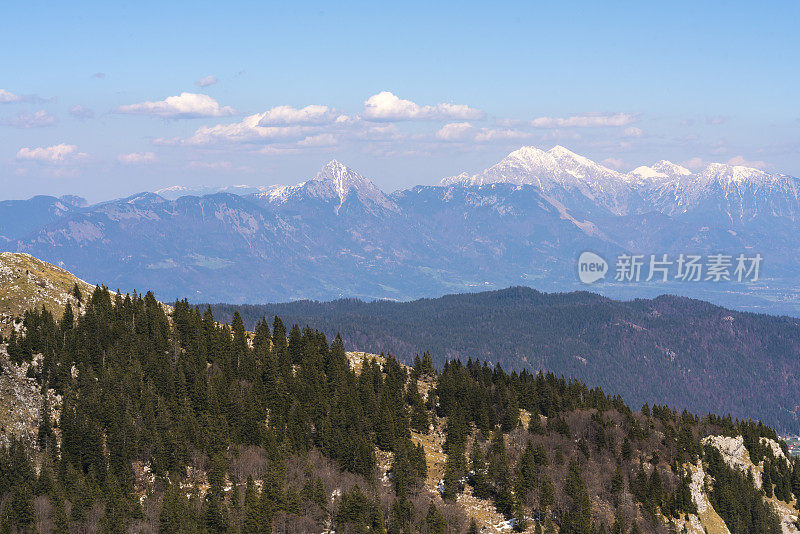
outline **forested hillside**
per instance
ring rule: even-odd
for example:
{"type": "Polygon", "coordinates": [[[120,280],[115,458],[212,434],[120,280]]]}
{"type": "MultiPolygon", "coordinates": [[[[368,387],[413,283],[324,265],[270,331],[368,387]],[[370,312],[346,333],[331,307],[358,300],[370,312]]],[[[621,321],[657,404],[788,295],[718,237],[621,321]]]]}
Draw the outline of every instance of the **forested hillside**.
{"type": "Polygon", "coordinates": [[[288,327],[280,318],[259,321],[249,333],[238,313],[223,325],[212,314],[179,301],[169,313],[151,294],[122,296],[98,287],[78,315],[68,305],[62,319],[42,310],[26,312],[21,333],[9,337],[0,353],[37,383],[43,393],[36,437],[14,438],[0,450],[0,527],[3,532],[394,532],[449,533],[505,530],[571,533],[667,532],[672,528],[718,531],[726,524],[732,533],[794,531],[794,495],[800,494],[800,461],[788,459],[773,430],[761,424],[675,411],[662,405],[633,412],[619,397],[552,374],[510,373],[478,361],[452,360],[437,368],[427,354],[407,368],[392,357],[364,357],[347,353],[339,336],[330,341],[319,329],[288,327]],[[707,437],[738,436],[747,457],[742,471],[724,448],[707,437]]]}
{"type": "Polygon", "coordinates": [[[402,303],[383,301],[366,303],[355,300],[342,300],[326,303],[302,302],[257,306],[213,305],[214,315],[229,320],[236,309],[250,328],[262,316],[280,315],[289,322],[310,326],[332,336],[340,333],[347,348],[391,353],[406,362],[429,350],[438,366],[453,358],[489,360],[509,370],[552,371],[619,394],[630,404],[663,403],[698,412],[729,413],[738,418],[758,418],[785,431],[800,432],[798,401],[800,394],[800,325],[799,319],[735,312],[697,300],[668,296],[650,300],[616,301],[589,293],[546,294],[528,288],[516,287],[499,291],[455,295],[402,303]]]}

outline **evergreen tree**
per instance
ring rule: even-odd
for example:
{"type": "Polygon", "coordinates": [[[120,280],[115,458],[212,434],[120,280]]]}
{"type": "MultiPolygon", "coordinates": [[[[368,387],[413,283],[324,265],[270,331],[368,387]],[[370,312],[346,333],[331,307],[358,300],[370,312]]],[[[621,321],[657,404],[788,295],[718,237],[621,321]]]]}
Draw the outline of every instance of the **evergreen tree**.
{"type": "Polygon", "coordinates": [[[426,517],[426,523],[429,534],[447,534],[447,523],[444,517],[431,500],[426,517]]]}

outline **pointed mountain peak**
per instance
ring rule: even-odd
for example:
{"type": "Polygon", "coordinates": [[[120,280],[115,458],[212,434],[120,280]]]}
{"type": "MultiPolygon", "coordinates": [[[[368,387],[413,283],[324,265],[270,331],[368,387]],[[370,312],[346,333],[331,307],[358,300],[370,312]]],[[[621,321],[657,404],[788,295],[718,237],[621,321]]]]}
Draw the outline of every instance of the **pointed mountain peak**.
{"type": "Polygon", "coordinates": [[[384,194],[382,190],[371,181],[354,170],[336,160],[331,160],[315,175],[314,179],[304,184],[315,196],[338,198],[340,207],[352,192],[358,197],[360,201],[375,204],[394,211],[397,209],[393,202],[384,194]]]}
{"type": "Polygon", "coordinates": [[[550,155],[545,151],[531,145],[523,146],[516,150],[509,153],[505,160],[513,159],[525,161],[540,161],[546,158],[550,155]]]}
{"type": "Polygon", "coordinates": [[[338,195],[342,201],[352,189],[358,192],[366,192],[373,193],[380,190],[371,181],[364,177],[354,170],[335,160],[330,160],[316,175],[314,179],[316,181],[331,183],[335,188],[338,195]]]}
{"type": "Polygon", "coordinates": [[[333,159],[323,166],[318,175],[322,174],[333,175],[338,175],[349,172],[353,172],[348,167],[337,160],[333,159]]]}

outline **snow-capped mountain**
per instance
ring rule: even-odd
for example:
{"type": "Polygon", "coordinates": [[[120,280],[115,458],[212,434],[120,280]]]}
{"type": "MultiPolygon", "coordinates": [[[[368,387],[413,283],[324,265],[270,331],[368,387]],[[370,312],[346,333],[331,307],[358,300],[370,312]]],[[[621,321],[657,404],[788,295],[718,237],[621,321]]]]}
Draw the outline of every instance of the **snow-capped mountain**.
{"type": "Polygon", "coordinates": [[[504,183],[535,186],[544,194],[566,205],[580,204],[586,209],[599,207],[617,215],[627,212],[631,188],[630,179],[625,175],[596,163],[561,146],[556,146],[546,152],[532,146],[525,146],[511,153],[498,163],[480,173],[471,176],[465,173],[442,181],[443,186],[457,184],[473,186],[495,183],[504,183]]]}
{"type": "Polygon", "coordinates": [[[194,187],[179,185],[174,185],[154,191],[158,195],[169,200],[174,200],[183,196],[201,196],[219,193],[227,193],[239,195],[255,194],[269,189],[263,186],[238,185],[224,186],[204,186],[194,187]]]}
{"type": "MultiPolygon", "coordinates": [[[[53,263],[64,264],[85,279],[111,284],[124,290],[152,287],[163,300],[186,296],[205,301],[260,302],[301,298],[328,299],[349,296],[404,299],[482,288],[530,285],[543,290],[572,290],[580,287],[575,277],[575,258],[588,249],[610,258],[621,252],[679,254],[757,251],[764,256],[765,278],[773,292],[769,305],[794,293],[800,284],[800,236],[795,229],[800,212],[800,182],[797,178],[739,166],[712,164],[697,172],[664,160],[621,173],[559,146],[546,150],[523,146],[484,171],[447,178],[437,185],[417,186],[387,195],[368,178],[334,160],[309,179],[295,185],[235,187],[205,195],[177,187],[89,206],[51,197],[0,203],[0,250],[28,252],[53,263]]],[[[669,291],[714,299],[736,307],[765,302],[742,286],[720,290],[699,285],[670,286],[669,291]]],[[[605,290],[610,296],[625,289],[610,285],[605,290]]]]}
{"type": "Polygon", "coordinates": [[[763,217],[777,217],[795,221],[800,215],[800,180],[784,174],[772,174],[758,169],[717,163],[711,163],[697,173],[669,161],[661,160],[650,166],[640,166],[628,173],[620,173],[572,152],[560,145],[546,151],[528,145],[514,151],[497,164],[477,174],[464,173],[442,180],[442,186],[460,185],[469,187],[492,183],[504,183],[533,186],[549,197],[578,213],[596,214],[599,207],[617,216],[647,213],[653,211],[672,216],[700,213],[706,216],[718,216],[736,223],[763,217]]]}
{"type": "Polygon", "coordinates": [[[334,211],[338,214],[340,209],[350,196],[354,195],[361,203],[370,208],[397,212],[398,208],[381,189],[372,182],[355,171],[335,160],[328,163],[310,180],[291,186],[273,186],[263,192],[253,195],[272,205],[280,206],[290,203],[307,201],[311,199],[332,203],[334,211]]]}
{"type": "Polygon", "coordinates": [[[660,212],[670,215],[688,214],[693,213],[701,216],[716,215],[738,224],[754,219],[771,218],[782,218],[794,223],[800,216],[800,180],[784,174],[773,174],[757,169],[740,166],[712,163],[696,174],[682,175],[659,187],[650,188],[653,205],[660,212]],[[663,186],[668,184],[668,194],[663,186]]]}

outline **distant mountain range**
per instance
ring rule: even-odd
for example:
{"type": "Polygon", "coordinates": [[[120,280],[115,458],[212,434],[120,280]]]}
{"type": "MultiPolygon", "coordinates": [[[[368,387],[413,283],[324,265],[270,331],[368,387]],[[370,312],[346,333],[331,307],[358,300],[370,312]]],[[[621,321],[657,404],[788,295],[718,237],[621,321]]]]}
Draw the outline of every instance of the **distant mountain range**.
{"type": "Polygon", "coordinates": [[[195,301],[258,302],[346,297],[408,299],[521,284],[548,291],[584,288],[577,279],[576,257],[587,249],[604,256],[612,266],[617,254],[762,254],[761,280],[751,283],[616,283],[612,274],[591,289],[619,298],[676,292],[739,308],[786,313],[800,313],[796,293],[800,280],[800,236],[796,230],[800,211],[800,179],[740,166],[713,164],[696,173],[666,160],[622,174],[558,146],[547,151],[525,146],[479,174],[450,177],[433,186],[417,186],[387,195],[361,174],[333,160],[313,178],[293,186],[246,187],[194,190],[177,187],[88,206],[74,198],[41,197],[0,203],[0,249],[25,252],[68,268],[86,280],[99,280],[124,290],[153,288],[162,301],[185,296],[195,301]]]}

